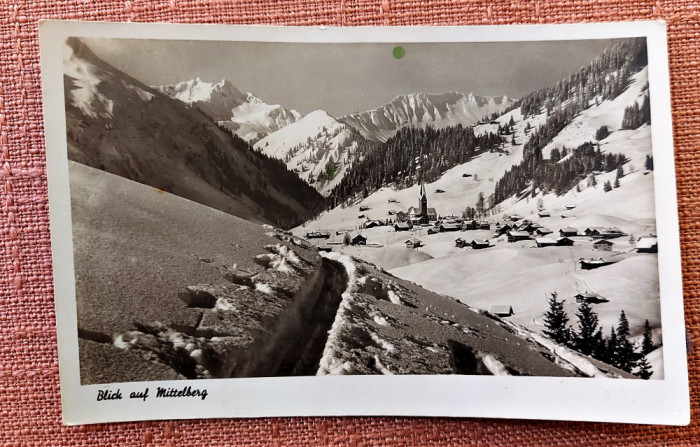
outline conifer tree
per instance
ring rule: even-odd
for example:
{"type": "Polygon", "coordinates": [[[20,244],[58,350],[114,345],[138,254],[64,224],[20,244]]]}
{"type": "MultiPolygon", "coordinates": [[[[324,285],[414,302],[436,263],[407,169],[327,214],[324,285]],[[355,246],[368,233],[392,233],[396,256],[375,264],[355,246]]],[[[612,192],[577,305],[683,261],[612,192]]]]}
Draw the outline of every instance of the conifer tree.
{"type": "Polygon", "coordinates": [[[648,319],[645,320],[643,334],[642,349],[641,354],[645,355],[654,350],[652,335],[652,330],[649,323],[648,319]]]}
{"type": "Polygon", "coordinates": [[[576,314],[578,321],[579,331],[574,336],[574,347],[580,352],[586,355],[591,355],[597,347],[601,336],[598,326],[598,317],[588,303],[584,301],[580,304],[576,314]]]}
{"type": "Polygon", "coordinates": [[[609,180],[604,183],[604,188],[603,188],[605,192],[608,192],[612,190],[612,185],[611,185],[609,180]]]}
{"type": "Polygon", "coordinates": [[[556,292],[552,292],[549,299],[548,298],[549,310],[545,314],[545,328],[544,333],[556,342],[560,344],[568,344],[570,337],[570,330],[567,325],[569,320],[567,315],[563,308],[564,300],[558,301],[556,292]]]}
{"type": "Polygon", "coordinates": [[[479,192],[476,204],[475,205],[477,213],[481,216],[483,214],[485,207],[485,201],[484,197],[483,192],[479,192]]]}
{"type": "Polygon", "coordinates": [[[630,334],[629,329],[629,324],[623,309],[620,315],[616,332],[617,338],[617,345],[615,355],[615,366],[616,366],[625,371],[630,372],[635,365],[635,355],[633,346],[629,338],[630,334]]]}
{"type": "Polygon", "coordinates": [[[609,130],[607,126],[603,125],[596,131],[595,138],[599,141],[604,139],[608,137],[610,134],[609,130]]]}
{"type": "Polygon", "coordinates": [[[606,345],[605,360],[609,365],[617,366],[616,358],[617,346],[617,336],[614,327],[611,327],[611,332],[609,337],[607,340],[606,345]]]}
{"type": "Polygon", "coordinates": [[[637,370],[634,374],[643,379],[647,380],[651,377],[653,373],[652,368],[645,354],[637,363],[637,370]]]}

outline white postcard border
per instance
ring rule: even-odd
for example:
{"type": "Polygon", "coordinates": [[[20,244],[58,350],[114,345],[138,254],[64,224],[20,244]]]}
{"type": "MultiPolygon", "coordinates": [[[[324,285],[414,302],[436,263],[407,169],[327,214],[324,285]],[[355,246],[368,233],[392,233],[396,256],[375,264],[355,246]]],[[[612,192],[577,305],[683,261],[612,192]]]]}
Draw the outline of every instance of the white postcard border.
{"type": "Polygon", "coordinates": [[[233,417],[378,415],[473,417],[571,420],[680,425],[689,424],[690,412],[678,222],[666,32],[664,22],[456,27],[381,27],[361,28],[289,27],[46,21],[40,22],[40,43],[52,246],[62,406],[65,425],[141,420],[233,417]],[[662,249],[659,254],[662,332],[665,380],[639,380],[525,377],[445,376],[344,376],[248,378],[86,385],[80,385],[77,326],[63,86],[63,45],[68,36],[149,39],[271,41],[276,42],[464,42],[531,41],[647,37],[652,113],[652,141],[655,169],[655,191],[658,237],[662,249]],[[149,387],[152,397],[157,386],[181,388],[185,386],[207,390],[207,399],[194,398],[105,401],[95,401],[100,389],[120,390],[123,395],[149,387]]]}

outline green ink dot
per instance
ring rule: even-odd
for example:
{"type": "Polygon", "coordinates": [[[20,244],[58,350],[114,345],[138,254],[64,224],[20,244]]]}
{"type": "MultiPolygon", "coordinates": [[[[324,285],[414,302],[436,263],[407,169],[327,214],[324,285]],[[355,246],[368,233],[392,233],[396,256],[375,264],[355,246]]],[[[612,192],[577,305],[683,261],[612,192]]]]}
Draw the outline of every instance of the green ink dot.
{"type": "Polygon", "coordinates": [[[394,58],[398,59],[402,59],[405,55],[405,50],[404,48],[400,46],[396,46],[393,50],[393,54],[394,58]]]}

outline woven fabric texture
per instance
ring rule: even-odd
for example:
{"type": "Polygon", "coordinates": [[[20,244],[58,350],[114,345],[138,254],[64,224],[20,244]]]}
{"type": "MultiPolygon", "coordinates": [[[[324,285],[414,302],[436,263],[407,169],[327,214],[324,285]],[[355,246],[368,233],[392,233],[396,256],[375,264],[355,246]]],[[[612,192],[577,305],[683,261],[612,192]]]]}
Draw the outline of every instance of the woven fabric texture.
{"type": "Polygon", "coordinates": [[[605,445],[700,445],[700,351],[700,232],[696,233],[700,216],[700,76],[700,5],[694,0],[648,1],[513,0],[509,1],[462,0],[338,0],[327,2],[308,0],[217,0],[121,1],[60,0],[19,3],[0,0],[0,404],[0,443],[7,445],[329,445],[352,446],[375,445],[605,445]],[[329,418],[237,419],[145,422],[62,427],[52,277],[44,135],[43,131],[37,21],[42,18],[83,20],[296,25],[482,25],[530,23],[564,23],[662,19],[668,22],[672,96],[679,202],[693,423],[683,428],[631,425],[497,420],[414,418],[329,418]]]}

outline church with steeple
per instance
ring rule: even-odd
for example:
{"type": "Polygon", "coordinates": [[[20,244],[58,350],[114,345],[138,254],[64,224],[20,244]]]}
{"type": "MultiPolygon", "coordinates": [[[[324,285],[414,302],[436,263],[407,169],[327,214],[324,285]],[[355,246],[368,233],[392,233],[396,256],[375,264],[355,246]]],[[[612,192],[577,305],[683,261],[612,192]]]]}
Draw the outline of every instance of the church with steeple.
{"type": "Polygon", "coordinates": [[[428,224],[432,221],[437,221],[437,214],[435,208],[428,208],[428,200],[424,183],[421,182],[418,207],[410,207],[407,213],[412,222],[420,224],[428,224]]]}

